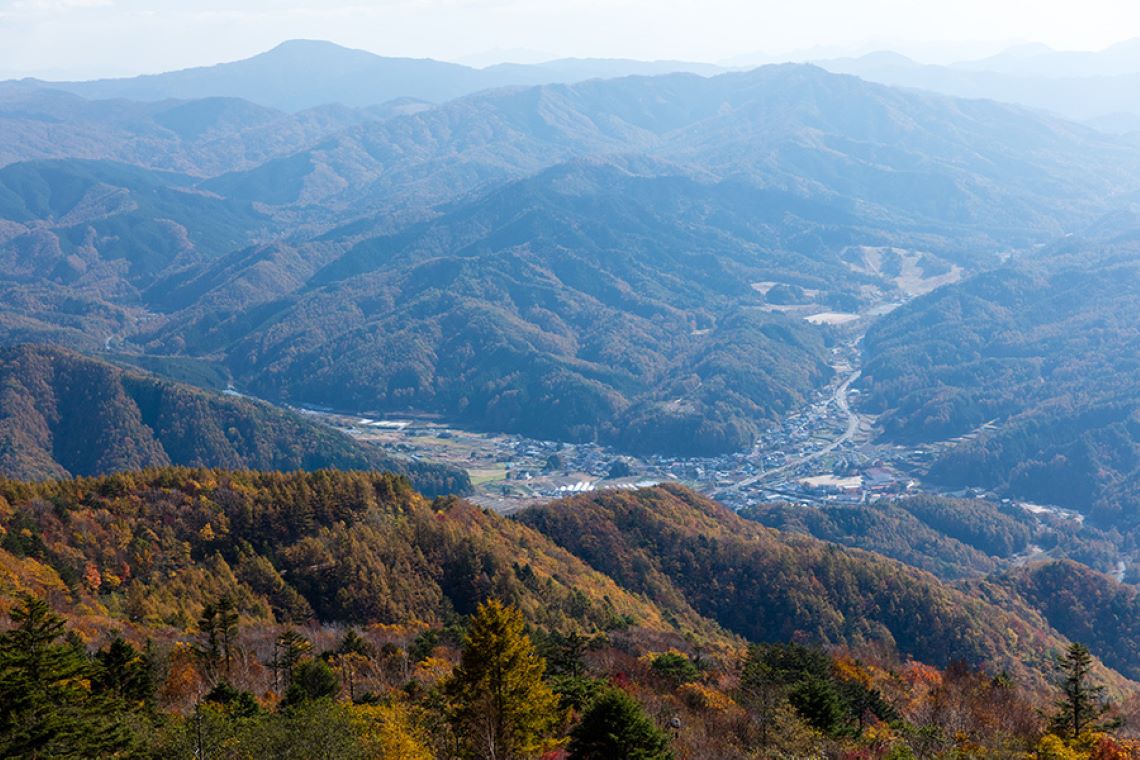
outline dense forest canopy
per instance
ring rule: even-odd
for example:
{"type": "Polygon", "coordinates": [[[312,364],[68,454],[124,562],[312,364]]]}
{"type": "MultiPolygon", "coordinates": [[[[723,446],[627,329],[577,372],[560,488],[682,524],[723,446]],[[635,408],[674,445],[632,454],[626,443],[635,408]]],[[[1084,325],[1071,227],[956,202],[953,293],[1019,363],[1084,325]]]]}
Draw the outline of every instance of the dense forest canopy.
{"type": "MultiPolygon", "coordinates": [[[[494,726],[486,738],[526,759],[563,745],[573,757],[609,757],[606,752],[645,752],[644,757],[746,758],[761,753],[898,752],[890,757],[944,756],[1072,745],[1077,757],[1128,757],[1126,747],[1097,724],[1097,734],[1048,727],[1042,718],[1067,713],[1042,704],[1054,691],[1054,658],[1066,643],[1038,614],[1099,650],[1117,643],[1076,620],[1101,617],[1134,597],[1089,574],[1084,613],[1062,618],[1046,589],[1066,567],[1033,567],[974,590],[956,589],[875,555],[779,534],[744,520],[680,487],[569,499],[510,520],[449,497],[428,502],[397,476],[322,472],[289,474],[169,469],[46,483],[0,481],[0,602],[12,621],[0,638],[0,693],[20,698],[0,700],[0,746],[17,756],[30,751],[176,756],[226,749],[229,756],[329,757],[484,758],[478,727],[494,726]],[[726,628],[766,644],[750,649],[726,628]],[[43,720],[48,703],[58,720],[43,720]]],[[[1080,689],[1120,691],[1128,683],[1083,652],[1080,689]]],[[[1134,720],[1136,704],[1114,705],[1109,718],[1134,720]]]]}
{"type": "Polygon", "coordinates": [[[284,475],[177,469],[39,484],[5,481],[1,487],[8,594],[26,591],[52,592],[102,609],[113,619],[153,625],[186,626],[213,594],[231,590],[244,614],[266,621],[372,624],[441,623],[472,611],[477,602],[491,596],[515,603],[531,621],[563,630],[574,625],[601,628],[639,627],[695,636],[716,647],[730,644],[732,632],[753,641],[792,641],[854,646],[874,642],[938,666],[956,660],[998,663],[1016,673],[1042,672],[1042,656],[1058,639],[1027,606],[1021,618],[928,575],[867,552],[841,549],[809,538],[781,534],[746,520],[680,486],[580,497],[525,511],[515,521],[451,498],[427,502],[397,476],[321,472],[284,475]]]}
{"type": "Polygon", "coordinates": [[[752,641],[801,640],[851,645],[879,642],[931,664],[995,662],[1018,672],[1040,666],[1039,653],[1052,646],[1042,622],[1033,615],[1018,619],[926,574],[868,552],[844,549],[805,537],[781,534],[737,516],[725,508],[681,487],[664,486],[644,491],[579,497],[527,510],[518,519],[544,533],[599,570],[668,609],[694,610],[752,641]]]}

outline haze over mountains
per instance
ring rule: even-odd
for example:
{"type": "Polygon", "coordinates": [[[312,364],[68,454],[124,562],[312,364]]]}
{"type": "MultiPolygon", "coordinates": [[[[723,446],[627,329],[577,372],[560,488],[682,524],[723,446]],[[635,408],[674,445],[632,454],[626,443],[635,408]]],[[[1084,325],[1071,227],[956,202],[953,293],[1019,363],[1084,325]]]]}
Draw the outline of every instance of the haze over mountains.
{"type": "Polygon", "coordinates": [[[527,86],[601,78],[683,72],[710,74],[722,71],[716,65],[673,61],[644,62],[631,60],[567,59],[535,64],[505,63],[479,68],[427,59],[391,58],[315,40],[293,40],[246,60],[141,77],[75,82],[46,82],[29,78],[18,83],[21,88],[48,87],[96,100],[119,99],[150,101],[220,97],[239,98],[268,107],[292,112],[335,103],[350,107],[365,107],[405,98],[438,103],[487,89],[511,86],[527,86]]]}
{"type": "Polygon", "coordinates": [[[816,62],[830,71],[853,74],[869,80],[891,85],[928,90],[958,97],[985,98],[1018,104],[1050,112],[1112,132],[1132,132],[1140,129],[1140,98],[1137,94],[1140,81],[1140,40],[1129,40],[1098,52],[1056,51],[1042,45],[1023,45],[984,59],[947,65],[922,64],[901,55],[885,51],[854,58],[823,60],[816,62]]]}
{"type": "MultiPolygon", "coordinates": [[[[249,59],[132,78],[64,82],[29,79],[0,83],[3,99],[44,89],[74,94],[88,100],[126,100],[150,102],[234,97],[280,111],[332,119],[331,109],[345,119],[344,107],[374,112],[376,106],[398,101],[439,103],[486,89],[587,81],[635,75],[646,76],[683,72],[709,76],[741,69],[742,56],[723,64],[680,61],[643,61],[620,59],[558,59],[537,63],[495,63],[479,68],[429,59],[392,58],[316,40],[292,40],[249,59]],[[336,104],[340,109],[321,108],[336,104]]],[[[991,99],[1040,109],[1112,132],[1131,132],[1140,127],[1140,88],[1140,40],[1127,40],[1100,51],[1060,51],[1038,44],[1022,44],[988,57],[947,64],[922,63],[886,49],[855,57],[831,58],[799,53],[793,60],[813,63],[835,73],[847,73],[884,84],[932,91],[958,97],[991,99]]]]}
{"type": "MultiPolygon", "coordinates": [[[[482,427],[568,440],[602,440],[635,451],[722,453],[739,449],[831,376],[822,356],[828,333],[771,307],[751,283],[776,283],[811,290],[820,308],[854,310],[893,295],[891,279],[860,269],[858,249],[890,247],[916,252],[928,272],[989,265],[1001,251],[1047,241],[1095,220],[1135,191],[1140,154],[1132,145],[1062,121],[1007,106],[898,91],[805,66],[786,65],[713,77],[679,74],[498,90],[346,127],[297,152],[208,178],[146,170],[106,160],[23,162],[0,170],[4,196],[6,277],[15,297],[0,318],[9,341],[47,337],[90,348],[121,340],[130,350],[191,355],[221,362],[242,386],[277,400],[376,409],[423,408],[482,427]]],[[[176,113],[201,119],[164,145],[164,153],[206,166],[199,153],[230,156],[234,142],[192,138],[264,116],[231,100],[181,105],[176,113]]]]}

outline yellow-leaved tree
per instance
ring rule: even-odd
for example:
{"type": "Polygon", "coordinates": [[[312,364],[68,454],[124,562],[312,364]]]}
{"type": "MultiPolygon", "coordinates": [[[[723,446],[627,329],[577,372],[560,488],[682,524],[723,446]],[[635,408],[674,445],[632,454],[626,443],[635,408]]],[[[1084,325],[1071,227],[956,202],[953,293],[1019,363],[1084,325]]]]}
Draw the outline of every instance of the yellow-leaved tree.
{"type": "Polygon", "coordinates": [[[356,705],[351,708],[354,722],[365,756],[382,760],[433,760],[425,733],[414,724],[407,706],[395,703],[390,705],[356,705]]]}
{"type": "Polygon", "coordinates": [[[538,655],[525,631],[522,613],[493,599],[480,605],[472,618],[464,640],[461,662],[443,688],[450,704],[451,721],[463,756],[483,760],[524,760],[538,756],[553,744],[550,738],[560,719],[557,697],[544,682],[545,661],[538,655]]]}

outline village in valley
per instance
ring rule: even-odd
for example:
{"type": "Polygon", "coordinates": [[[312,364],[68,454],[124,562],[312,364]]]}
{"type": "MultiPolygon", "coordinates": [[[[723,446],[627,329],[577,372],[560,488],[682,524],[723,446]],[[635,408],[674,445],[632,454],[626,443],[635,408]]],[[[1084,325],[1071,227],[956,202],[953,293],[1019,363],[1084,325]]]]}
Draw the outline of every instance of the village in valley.
{"type": "Polygon", "coordinates": [[[835,504],[861,505],[892,495],[929,489],[921,479],[938,448],[953,442],[915,447],[876,443],[874,417],[855,411],[857,370],[851,364],[852,347],[836,348],[834,382],[811,401],[760,436],[750,451],[705,458],[624,455],[599,444],[544,441],[518,435],[465,430],[430,417],[375,418],[303,409],[357,438],[380,446],[398,456],[449,463],[469,472],[475,491],[471,500],[505,514],[532,504],[581,493],[607,489],[635,489],[666,482],[680,482],[735,509],[762,502],[786,502],[806,505],[835,504]]]}
{"type": "MultiPolygon", "coordinates": [[[[859,344],[869,323],[914,297],[960,279],[962,272],[955,264],[926,272],[928,256],[900,249],[855,246],[841,254],[854,271],[885,278],[894,284],[894,290],[868,289],[872,305],[859,313],[836,313],[815,300],[820,293],[775,282],[752,283],[761,300],[759,308],[829,326],[833,340],[831,363],[834,373],[832,382],[760,434],[750,450],[713,457],[630,456],[595,443],[567,443],[532,439],[521,435],[471,431],[432,415],[380,415],[336,413],[326,409],[298,408],[359,439],[382,447],[397,456],[451,464],[468,471],[474,487],[473,502],[504,513],[560,497],[603,489],[636,489],[664,482],[680,482],[735,509],[766,502],[861,505],[889,496],[918,491],[940,492],[922,481],[938,450],[961,439],[915,446],[877,442],[875,417],[858,411],[859,344]],[[771,297],[776,290],[793,292],[794,299],[771,297]]],[[[985,495],[975,490],[954,495],[985,495]]]]}

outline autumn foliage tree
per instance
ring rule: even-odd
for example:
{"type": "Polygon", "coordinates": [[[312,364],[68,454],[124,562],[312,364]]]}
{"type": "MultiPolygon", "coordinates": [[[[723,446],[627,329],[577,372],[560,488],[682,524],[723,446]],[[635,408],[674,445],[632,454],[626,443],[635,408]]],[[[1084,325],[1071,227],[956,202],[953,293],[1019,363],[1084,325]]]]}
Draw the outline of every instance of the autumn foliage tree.
{"type": "Polygon", "coordinates": [[[451,721],[464,756],[481,760],[521,760],[538,756],[545,747],[559,718],[557,697],[544,681],[545,661],[538,656],[531,641],[524,631],[524,619],[519,611],[492,599],[481,604],[472,618],[464,640],[460,664],[444,687],[451,704],[451,721]]]}

